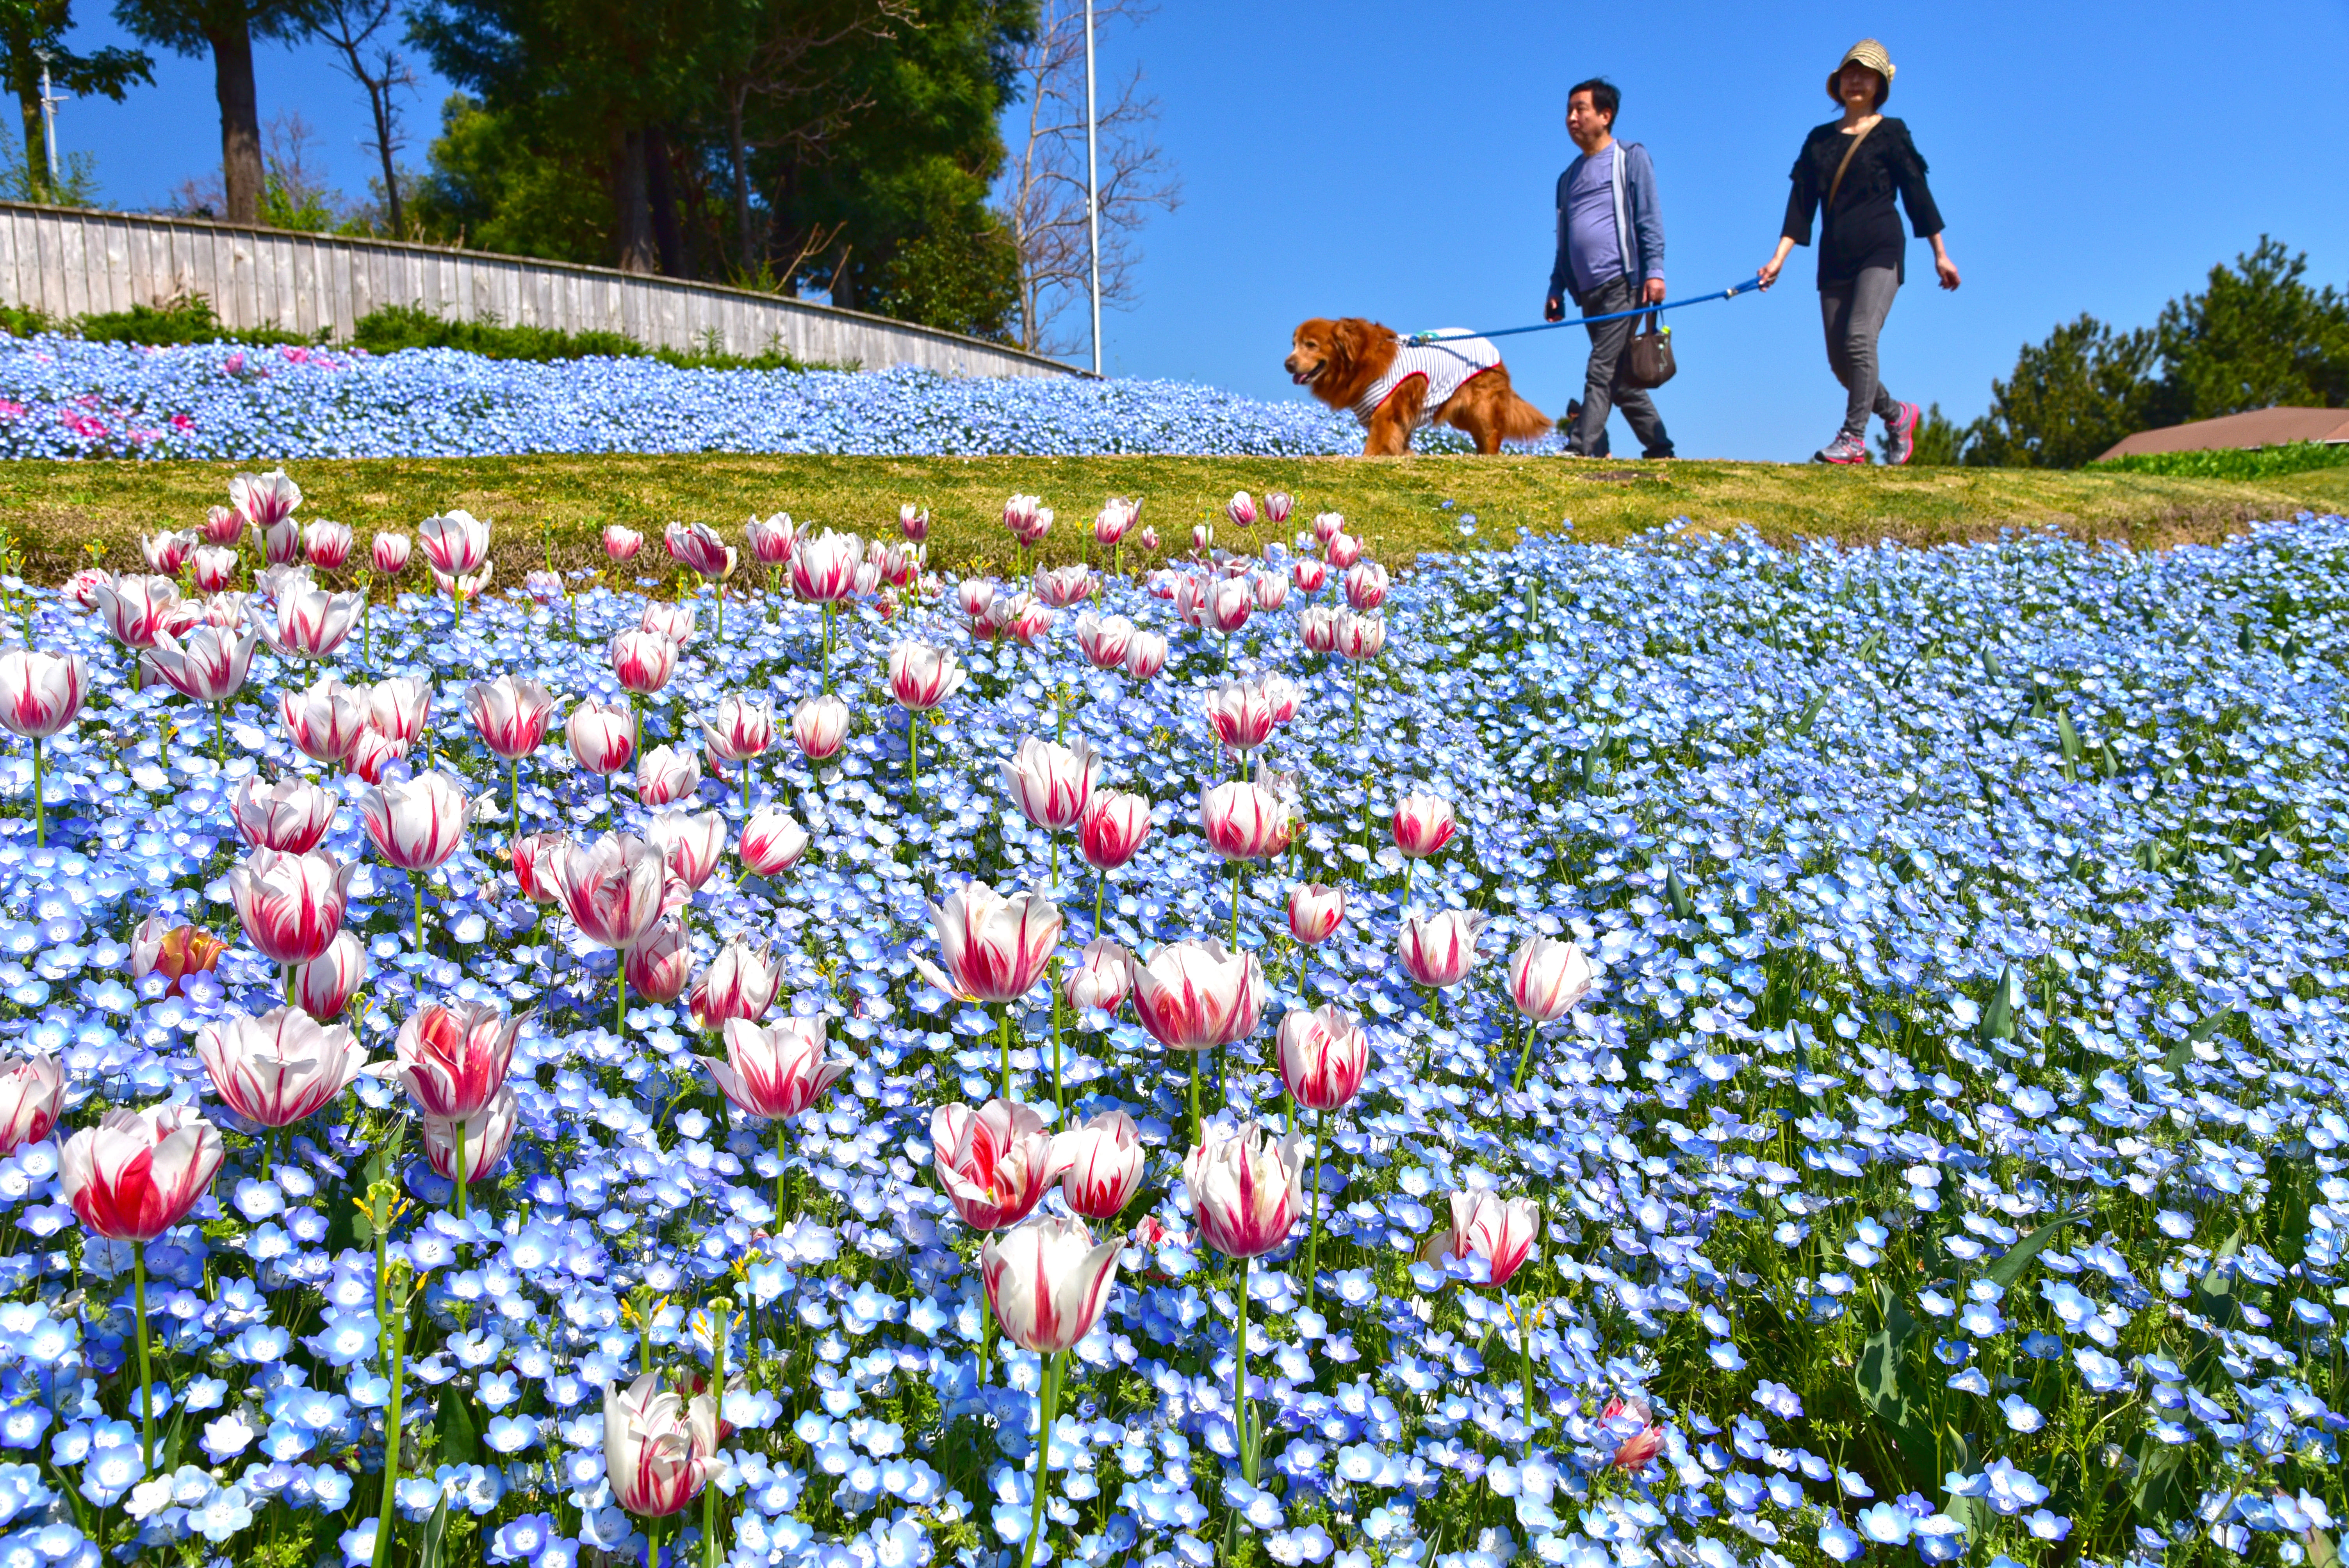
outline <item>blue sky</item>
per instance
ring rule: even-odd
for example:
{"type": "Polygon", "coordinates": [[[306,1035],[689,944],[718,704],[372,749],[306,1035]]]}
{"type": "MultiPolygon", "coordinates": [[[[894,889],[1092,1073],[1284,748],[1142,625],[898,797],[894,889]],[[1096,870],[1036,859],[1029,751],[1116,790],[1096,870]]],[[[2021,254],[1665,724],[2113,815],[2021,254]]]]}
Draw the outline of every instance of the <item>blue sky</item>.
{"type": "MultiPolygon", "coordinates": [[[[1552,244],[1551,185],[1572,152],[1562,125],[1564,88],[1585,75],[1609,75],[1625,96],[1619,133],[1647,144],[1659,167],[1673,289],[1705,293],[1751,273],[1775,242],[1791,160],[1806,128],[1832,116],[1823,80],[1850,41],[1878,36],[1899,67],[1891,103],[1925,154],[1965,287],[1953,296],[1930,287],[1930,251],[1919,242],[1884,341],[1885,381],[1896,396],[1972,417],[2023,343],[2083,311],[2134,325],[2266,232],[2307,253],[2318,280],[2349,285],[2348,121],[2333,111],[2340,60],[2349,57],[2349,5],[2289,0],[2220,12],[2206,5],[1697,5],[1591,6],[1172,0],[1142,29],[1112,41],[1104,69],[1138,57],[1164,109],[1160,136],[1184,177],[1185,205],[1146,232],[1140,308],[1105,319],[1111,371],[1206,381],[1269,398],[1301,397],[1278,369],[1291,325],[1309,315],[1369,315],[1397,327],[1498,326],[1537,320],[1552,244]]],[[[1832,434],[1842,402],[1823,361],[1809,253],[1799,252],[1772,294],[1692,307],[1676,318],[1681,374],[1658,400],[1683,455],[1799,459],[1832,434]]],[[[127,104],[69,103],[59,113],[63,146],[95,154],[105,196],[127,206],[151,206],[218,159],[210,61],[168,57],[127,104]]],[[[362,98],[321,49],[262,46],[257,64],[264,117],[295,108],[317,129],[321,161],[333,181],[357,191],[372,168],[362,98]]],[[[1517,385],[1553,416],[1581,385],[1581,335],[1558,332],[1504,343],[1517,385]]],[[[428,78],[409,124],[429,138],[445,85],[428,78]]],[[[86,0],[78,43],[112,40],[112,23],[86,0]]]]}

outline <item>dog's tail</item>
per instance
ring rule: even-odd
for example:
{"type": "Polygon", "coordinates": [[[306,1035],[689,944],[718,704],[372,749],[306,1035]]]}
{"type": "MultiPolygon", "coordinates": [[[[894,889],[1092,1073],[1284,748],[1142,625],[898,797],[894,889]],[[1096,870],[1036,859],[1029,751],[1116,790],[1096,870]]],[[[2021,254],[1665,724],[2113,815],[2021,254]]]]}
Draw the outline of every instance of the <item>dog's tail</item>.
{"type": "Polygon", "coordinates": [[[1504,439],[1528,440],[1552,434],[1557,428],[1553,420],[1512,388],[1507,392],[1500,408],[1500,435],[1504,439]]]}

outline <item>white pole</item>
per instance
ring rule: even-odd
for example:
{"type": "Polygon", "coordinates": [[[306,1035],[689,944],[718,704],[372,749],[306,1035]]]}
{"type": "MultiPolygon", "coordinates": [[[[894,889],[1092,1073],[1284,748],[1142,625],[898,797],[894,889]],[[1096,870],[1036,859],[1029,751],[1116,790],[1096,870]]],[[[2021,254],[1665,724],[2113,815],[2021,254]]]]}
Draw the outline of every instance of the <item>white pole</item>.
{"type": "Polygon", "coordinates": [[[1092,0],[1085,0],[1085,46],[1087,103],[1088,207],[1092,359],[1093,372],[1098,377],[1102,372],[1099,257],[1099,230],[1094,40],[1092,0]]]}
{"type": "Polygon", "coordinates": [[[55,108],[58,98],[52,95],[49,68],[45,57],[42,69],[41,98],[44,119],[44,137],[48,175],[53,194],[59,179],[55,129],[55,108]]]}

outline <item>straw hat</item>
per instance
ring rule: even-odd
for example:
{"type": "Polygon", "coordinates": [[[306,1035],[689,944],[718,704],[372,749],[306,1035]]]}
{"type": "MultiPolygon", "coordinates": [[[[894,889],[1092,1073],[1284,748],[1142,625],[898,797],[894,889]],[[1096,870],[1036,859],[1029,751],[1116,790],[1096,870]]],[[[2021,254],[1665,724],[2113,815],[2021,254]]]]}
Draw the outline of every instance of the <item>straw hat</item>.
{"type": "Polygon", "coordinates": [[[1883,46],[1874,38],[1866,38],[1851,46],[1826,80],[1826,92],[1832,100],[1842,102],[1837,85],[1844,66],[1857,63],[1878,73],[1884,79],[1876,99],[1879,107],[1888,96],[1895,72],[1895,67],[1883,46]]]}

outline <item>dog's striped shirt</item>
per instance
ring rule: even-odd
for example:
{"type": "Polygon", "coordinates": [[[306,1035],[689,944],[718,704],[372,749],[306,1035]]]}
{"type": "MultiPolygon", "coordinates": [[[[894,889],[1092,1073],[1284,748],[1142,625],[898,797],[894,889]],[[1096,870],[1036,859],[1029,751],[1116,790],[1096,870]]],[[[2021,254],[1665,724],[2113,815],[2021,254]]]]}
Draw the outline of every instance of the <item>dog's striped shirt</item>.
{"type": "MultiPolygon", "coordinates": [[[[1417,377],[1427,383],[1417,422],[1423,426],[1467,381],[1501,362],[1501,353],[1486,337],[1463,336],[1421,345],[1399,343],[1393,363],[1350,407],[1366,428],[1378,409],[1406,381],[1417,377]]],[[[1445,328],[1442,332],[1458,332],[1464,329],[1445,328]]]]}

